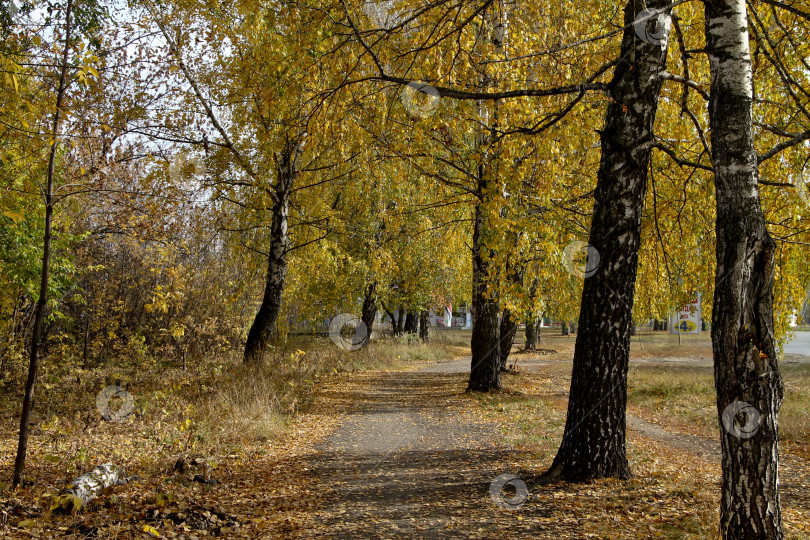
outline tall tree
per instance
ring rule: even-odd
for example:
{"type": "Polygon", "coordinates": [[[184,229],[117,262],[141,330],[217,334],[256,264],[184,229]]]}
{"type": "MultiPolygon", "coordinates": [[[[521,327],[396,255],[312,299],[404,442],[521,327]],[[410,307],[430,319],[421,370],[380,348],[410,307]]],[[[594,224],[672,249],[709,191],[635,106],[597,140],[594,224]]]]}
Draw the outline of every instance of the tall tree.
{"type": "Polygon", "coordinates": [[[362,345],[367,346],[371,341],[373,326],[377,316],[378,308],[377,304],[378,300],[376,291],[378,282],[374,281],[367,285],[362,306],[361,319],[366,328],[366,335],[362,345]]]}
{"type": "MultiPolygon", "coordinates": [[[[300,163],[305,145],[315,148],[313,162],[332,160],[330,166],[343,159],[342,153],[352,142],[336,145],[333,140],[342,138],[339,122],[319,117],[329,99],[341,102],[334,92],[327,98],[319,92],[323,86],[335,88],[336,70],[325,69],[324,55],[331,37],[320,30],[328,18],[323,11],[301,11],[293,4],[281,4],[276,12],[258,11],[229,25],[221,25],[221,12],[217,7],[179,2],[167,2],[158,7],[147,0],[145,4],[164,38],[172,60],[184,80],[180,84],[190,108],[200,113],[193,120],[197,126],[175,128],[176,120],[171,117],[163,118],[162,129],[171,134],[171,140],[215,147],[229,156],[233,169],[213,182],[214,197],[234,202],[245,222],[236,225],[243,230],[270,230],[257,241],[264,256],[266,268],[261,301],[246,338],[243,361],[250,364],[261,359],[279,314],[286,285],[290,253],[311,241],[295,244],[291,235],[294,198],[328,181],[329,177],[308,185],[299,185],[304,166],[300,163]],[[210,140],[191,131],[201,125],[213,130],[216,136],[210,140]],[[308,54],[288,56],[290,50],[307,50],[308,54]],[[232,42],[234,47],[220,48],[218,42],[232,42]],[[205,40],[197,32],[200,27],[207,27],[205,40]],[[206,44],[196,49],[190,42],[206,44]]],[[[330,168],[319,162],[316,167],[322,172],[330,168]]]]}
{"type": "Polygon", "coordinates": [[[758,160],[754,146],[752,65],[750,56],[746,4],[743,0],[706,0],[705,5],[705,33],[712,80],[709,107],[712,153],[716,192],[716,252],[717,262],[713,304],[712,337],[718,418],[721,430],[722,466],[722,489],[720,523],[721,536],[726,539],[783,538],[778,480],[778,414],[783,394],[783,384],[778,365],[774,336],[773,297],[775,245],[767,229],[760,201],[758,185],[758,160]]]}
{"type": "MultiPolygon", "coordinates": [[[[652,32],[660,38],[647,41],[638,38],[633,24],[639,11],[634,0],[629,0],[624,12],[625,28],[619,57],[608,91],[610,99],[601,136],[601,155],[589,241],[600,257],[599,265],[584,283],[564,436],[548,475],[574,481],[603,477],[630,477],[625,445],[627,381],[633,303],[640,237],[640,225],[653,137],[653,128],[666,61],[668,34],[668,26],[652,32]]],[[[653,9],[668,6],[667,0],[648,4],[653,9]]]]}
{"type": "MultiPolygon", "coordinates": [[[[501,184],[498,177],[498,142],[492,135],[497,132],[498,100],[493,100],[494,118],[490,118],[489,108],[486,100],[479,100],[478,105],[480,121],[476,138],[476,146],[482,157],[476,172],[476,184],[473,217],[472,258],[472,291],[473,325],[471,339],[471,369],[467,390],[486,392],[500,388],[501,333],[500,335],[497,267],[493,262],[494,255],[492,231],[496,226],[495,217],[498,213],[491,207],[497,203],[501,184]]],[[[489,9],[482,14],[481,41],[478,45],[485,50],[493,46],[497,50],[502,50],[504,35],[505,21],[498,21],[489,9]]],[[[478,53],[482,56],[479,91],[485,92],[497,84],[486,61],[491,55],[478,53]]]]}
{"type": "Polygon", "coordinates": [[[306,132],[298,137],[287,140],[282,151],[276,154],[276,182],[274,188],[274,202],[270,235],[270,245],[267,258],[267,269],[264,293],[258,311],[247,336],[244,352],[244,362],[249,363],[260,360],[264,352],[281,307],[281,301],[287,274],[287,261],[290,244],[288,232],[290,205],[294,182],[299,174],[299,163],[306,141],[306,132]]]}

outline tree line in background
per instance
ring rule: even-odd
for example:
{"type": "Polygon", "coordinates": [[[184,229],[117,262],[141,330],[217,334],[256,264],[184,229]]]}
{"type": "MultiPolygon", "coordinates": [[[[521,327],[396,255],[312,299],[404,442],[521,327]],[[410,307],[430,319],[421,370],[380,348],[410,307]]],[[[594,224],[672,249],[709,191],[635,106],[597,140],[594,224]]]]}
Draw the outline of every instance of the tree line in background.
{"type": "Polygon", "coordinates": [[[808,12],[774,0],[751,6],[739,0],[559,3],[439,2],[414,5],[397,2],[134,1],[71,0],[4,4],[2,11],[0,254],[0,376],[5,384],[28,370],[15,484],[22,470],[38,362],[83,370],[126,359],[146,368],[161,358],[186,366],[207,356],[237,353],[245,363],[261,361],[270,342],[302,323],[353,310],[370,327],[378,312],[400,312],[395,331],[416,331],[430,308],[463,302],[473,306],[470,391],[496,390],[519,320],[533,330],[542,314],[579,323],[565,435],[548,476],[578,481],[607,476],[627,478],[625,417],[630,336],[634,322],[661,318],[700,291],[712,323],[719,421],[731,402],[750,402],[763,416],[755,442],[723,432],[722,534],[727,538],[781,537],[777,468],[777,417],[782,390],[775,347],[807,294],[810,199],[805,179],[809,117],[808,12]]]}

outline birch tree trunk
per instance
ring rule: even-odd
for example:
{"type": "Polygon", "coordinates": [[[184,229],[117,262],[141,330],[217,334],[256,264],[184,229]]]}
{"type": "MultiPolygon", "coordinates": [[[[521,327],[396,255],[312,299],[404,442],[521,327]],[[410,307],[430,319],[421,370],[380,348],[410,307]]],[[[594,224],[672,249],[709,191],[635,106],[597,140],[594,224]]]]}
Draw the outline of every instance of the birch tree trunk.
{"type": "MultiPolygon", "coordinates": [[[[482,237],[486,219],[479,203],[475,209],[472,249],[473,282],[472,301],[473,313],[471,343],[471,370],[467,390],[485,392],[501,388],[499,367],[500,351],[499,303],[496,294],[489,282],[488,276],[492,274],[490,253],[485,253],[486,249],[482,237]]],[[[481,181],[486,186],[486,180],[481,181]]]]}
{"type": "MultiPolygon", "coordinates": [[[[473,324],[471,340],[471,370],[467,390],[485,392],[501,388],[500,375],[500,327],[498,318],[500,313],[498,294],[492,278],[496,270],[491,262],[493,253],[486,245],[485,239],[487,231],[492,225],[483,207],[492,197],[493,190],[497,188],[492,164],[497,158],[484,148],[490,144],[489,131],[491,126],[487,106],[483,101],[478,101],[480,126],[476,139],[476,144],[482,152],[482,161],[478,168],[476,192],[477,198],[474,213],[472,248],[472,290],[473,324]]],[[[499,37],[493,30],[489,14],[483,13],[482,34],[497,47],[502,45],[503,33],[499,37]]],[[[492,79],[488,73],[489,66],[482,64],[479,87],[482,91],[493,85],[492,79]]]]}
{"type": "Polygon", "coordinates": [[[758,194],[758,166],[753,137],[753,90],[746,7],[744,0],[708,0],[705,4],[705,31],[712,81],[709,109],[716,194],[717,263],[713,304],[712,338],[718,415],[721,434],[722,464],[722,486],[720,528],[722,539],[783,538],[778,480],[778,413],[783,395],[783,384],[778,365],[774,343],[773,292],[775,245],[767,230],[758,194]]]}
{"type": "Polygon", "coordinates": [[[536,350],[537,346],[537,342],[540,337],[540,327],[541,317],[534,310],[534,302],[536,297],[539,280],[535,277],[532,281],[529,292],[529,305],[530,305],[526,322],[525,335],[525,341],[524,350],[536,350]]]}
{"type": "Polygon", "coordinates": [[[424,343],[429,343],[430,339],[430,315],[428,310],[421,310],[419,318],[419,336],[420,340],[424,343]]]}
{"type": "Polygon", "coordinates": [[[53,206],[53,187],[59,130],[63,103],[67,85],[68,62],[71,44],[71,20],[73,1],[68,0],[65,12],[65,41],[56,98],[56,105],[52,123],[51,144],[47,170],[46,185],[44,190],[45,216],[39,296],[34,309],[34,319],[29,356],[29,365],[20,420],[18,444],[13,473],[12,486],[16,487],[21,484],[28,446],[30,416],[33,405],[34,388],[38,372],[39,348],[47,300],[51,254],[53,206]]]}
{"type": "Polygon", "coordinates": [[[265,288],[261,304],[247,337],[244,353],[244,363],[250,363],[260,361],[263,355],[273,327],[278,317],[287,271],[287,255],[289,247],[288,225],[290,202],[294,180],[298,175],[298,162],[303,150],[306,138],[305,134],[297,140],[291,140],[286,143],[283,151],[276,154],[277,183],[274,188],[276,199],[273,209],[265,288]]]}
{"type": "Polygon", "coordinates": [[[500,352],[499,371],[505,372],[508,359],[518,327],[518,321],[509,309],[506,307],[503,311],[500,324],[500,352]]]}
{"type": "MultiPolygon", "coordinates": [[[[601,156],[589,242],[599,252],[600,264],[593,274],[585,278],[573,364],[572,378],[565,430],[560,447],[547,476],[572,481],[584,481],[601,477],[627,478],[631,475],[626,454],[626,417],[627,379],[632,313],[640,237],[640,227],[653,134],[653,127],[666,60],[668,27],[662,28],[663,39],[656,44],[639,39],[633,25],[636,16],[635,1],[629,0],[624,13],[625,28],[619,59],[609,86],[610,100],[601,137],[601,156]]],[[[665,7],[669,1],[647,2],[648,8],[665,7]]]]}
{"type": "Polygon", "coordinates": [[[418,330],[418,313],[413,311],[408,311],[405,320],[404,332],[408,334],[413,335],[417,334],[418,330]]]}
{"type": "MultiPolygon", "coordinates": [[[[499,370],[505,372],[509,355],[510,355],[518,327],[518,318],[514,312],[508,308],[504,308],[502,313],[500,325],[500,347],[499,370]]],[[[526,263],[520,259],[520,253],[516,251],[515,256],[518,262],[507,261],[505,272],[505,279],[515,285],[522,286],[526,269],[526,263]]],[[[518,245],[518,237],[516,236],[514,240],[514,247],[517,251],[518,245]]]]}
{"type": "Polygon", "coordinates": [[[529,317],[526,322],[525,335],[525,343],[524,350],[536,350],[539,332],[539,322],[537,318],[529,317]]]}
{"type": "Polygon", "coordinates": [[[392,335],[397,336],[398,335],[397,330],[397,319],[394,314],[387,306],[384,302],[381,302],[381,306],[389,318],[391,323],[392,331],[392,335]]]}
{"type": "Polygon", "coordinates": [[[398,310],[398,319],[397,321],[395,335],[403,335],[405,326],[405,322],[407,318],[406,309],[401,305],[398,310]]]}
{"type": "Polygon", "coordinates": [[[51,510],[60,509],[67,512],[76,511],[87,506],[89,502],[99,496],[106,489],[125,482],[121,469],[111,463],[107,463],[97,467],[73,481],[62,493],[54,498],[51,510]]]}

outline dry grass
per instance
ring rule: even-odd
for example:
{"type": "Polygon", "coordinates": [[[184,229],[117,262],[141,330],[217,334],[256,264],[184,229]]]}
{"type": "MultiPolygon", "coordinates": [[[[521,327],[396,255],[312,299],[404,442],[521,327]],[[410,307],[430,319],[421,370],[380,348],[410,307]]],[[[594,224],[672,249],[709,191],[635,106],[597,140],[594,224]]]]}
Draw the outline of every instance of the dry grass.
{"type": "MultiPolygon", "coordinates": [[[[718,428],[712,367],[684,365],[641,364],[632,366],[628,378],[629,389],[628,400],[631,410],[649,420],[665,424],[679,431],[710,437],[714,437],[718,428]]],[[[781,367],[785,385],[785,395],[779,417],[780,437],[791,448],[799,449],[810,445],[810,364],[788,364],[781,367]]]]}
{"type": "Polygon", "coordinates": [[[662,364],[632,364],[628,376],[628,406],[631,412],[656,423],[662,423],[682,432],[709,437],[714,437],[717,429],[717,418],[712,368],[690,365],[663,365],[662,364]]]}
{"type": "MultiPolygon", "coordinates": [[[[121,361],[119,365],[87,369],[44,361],[37,387],[24,481],[31,486],[16,495],[29,504],[33,514],[43,510],[34,501],[62,489],[74,478],[101,463],[112,462],[122,466],[127,474],[140,476],[143,484],[159,485],[179,456],[192,454],[212,457],[212,463],[222,462],[226,456],[245,455],[274,446],[274,442],[284,436],[300,413],[307,410],[324,381],[358,370],[397,366],[406,362],[435,361],[449,356],[444,346],[410,343],[403,339],[383,339],[360,351],[341,350],[327,339],[294,339],[271,351],[262,366],[243,367],[240,355],[207,359],[184,370],[176,363],[140,358],[136,361],[121,361]],[[127,387],[135,402],[134,412],[122,423],[103,421],[96,407],[96,396],[102,389],[117,382],[127,387]]],[[[0,499],[8,494],[17,441],[19,405],[22,400],[22,375],[2,382],[0,390],[0,499]]]]}
{"type": "Polygon", "coordinates": [[[396,339],[389,338],[373,342],[369,347],[356,351],[343,350],[336,347],[327,338],[315,339],[297,339],[290,341],[282,348],[273,352],[273,360],[258,366],[245,366],[237,363],[215,383],[213,389],[199,407],[197,416],[203,424],[206,438],[228,444],[274,439],[288,427],[289,421],[311,404],[324,379],[343,373],[370,369],[399,367],[407,363],[436,361],[448,357],[449,353],[441,346],[420,344],[406,338],[396,339]]]}

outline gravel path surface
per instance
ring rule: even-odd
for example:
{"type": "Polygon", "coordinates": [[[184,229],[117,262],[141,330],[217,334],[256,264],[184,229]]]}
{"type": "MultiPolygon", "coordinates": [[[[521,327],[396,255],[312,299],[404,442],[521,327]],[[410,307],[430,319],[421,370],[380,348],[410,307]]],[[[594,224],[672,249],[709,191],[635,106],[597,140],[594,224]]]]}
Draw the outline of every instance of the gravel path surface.
{"type": "Polygon", "coordinates": [[[318,515],[323,526],[316,536],[332,538],[489,538],[526,537],[531,528],[529,522],[498,506],[489,495],[489,483],[501,473],[513,471],[511,463],[520,460],[505,444],[497,427],[484,421],[473,412],[478,405],[464,394],[467,377],[460,371],[463,361],[432,364],[416,372],[375,372],[358,375],[356,385],[340,398],[350,412],[331,436],[317,448],[318,452],[312,460],[312,470],[328,496],[318,515]]]}

